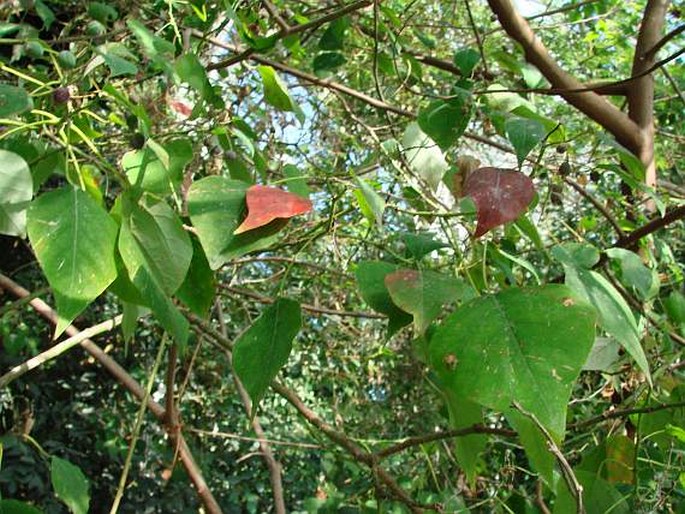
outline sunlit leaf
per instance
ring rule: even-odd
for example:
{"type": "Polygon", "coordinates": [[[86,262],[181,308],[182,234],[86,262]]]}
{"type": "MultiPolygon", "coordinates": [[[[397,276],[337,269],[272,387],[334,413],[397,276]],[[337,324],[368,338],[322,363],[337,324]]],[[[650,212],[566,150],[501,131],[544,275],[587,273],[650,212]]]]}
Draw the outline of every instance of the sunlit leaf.
{"type": "Polygon", "coordinates": [[[307,199],[274,187],[259,185],[255,185],[248,188],[246,192],[246,198],[248,214],[240,226],[234,230],[234,234],[240,234],[264,226],[277,219],[286,219],[309,212],[313,204],[307,199]]]}
{"type": "Polygon", "coordinates": [[[65,503],[73,514],[88,514],[90,500],[89,485],[88,480],[79,467],[66,460],[53,456],[50,458],[50,473],[52,485],[56,496],[65,503]]]}
{"type": "Polygon", "coordinates": [[[29,202],[33,195],[33,183],[32,176],[27,163],[23,158],[15,153],[0,149],[0,234],[23,236],[26,230],[26,214],[29,202]]]}

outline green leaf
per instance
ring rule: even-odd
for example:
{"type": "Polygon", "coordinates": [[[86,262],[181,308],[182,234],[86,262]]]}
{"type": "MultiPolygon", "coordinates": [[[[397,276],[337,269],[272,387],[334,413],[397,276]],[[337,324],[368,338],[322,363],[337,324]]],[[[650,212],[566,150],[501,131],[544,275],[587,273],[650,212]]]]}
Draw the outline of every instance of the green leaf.
{"type": "Polygon", "coordinates": [[[35,10],[39,17],[43,22],[43,27],[45,30],[49,30],[51,26],[57,19],[52,9],[41,0],[35,0],[34,3],[35,10]]]}
{"type": "Polygon", "coordinates": [[[33,103],[31,98],[27,92],[22,88],[0,83],[0,117],[9,117],[33,109],[33,103]]]}
{"type": "Polygon", "coordinates": [[[586,371],[612,371],[611,367],[620,359],[619,351],[620,347],[619,343],[612,338],[600,337],[596,338],[590,354],[582,369],[586,371]]]}
{"type": "Polygon", "coordinates": [[[664,309],[669,319],[676,327],[680,329],[681,333],[685,333],[685,297],[680,291],[672,291],[669,296],[662,300],[663,301],[664,309]]]}
{"type": "MultiPolygon", "coordinates": [[[[469,484],[473,487],[481,464],[481,455],[487,447],[488,437],[482,434],[473,434],[454,438],[454,449],[457,460],[466,475],[469,484]]],[[[483,417],[482,408],[479,404],[469,401],[458,395],[453,394],[449,389],[444,389],[443,392],[448,410],[451,428],[456,429],[466,428],[478,424],[483,424],[483,417]]]]}
{"type": "Polygon", "coordinates": [[[566,277],[565,282],[575,293],[595,307],[599,316],[599,325],[619,342],[634,359],[651,385],[651,376],[647,359],[639,340],[638,327],[632,312],[626,302],[614,286],[598,273],[564,263],[566,277]]]}
{"type": "Polygon", "coordinates": [[[73,514],[88,514],[90,500],[89,487],[89,483],[81,469],[68,461],[52,455],[50,462],[50,472],[52,485],[56,496],[63,502],[64,502],[73,514]]]}
{"type": "Polygon", "coordinates": [[[114,257],[117,231],[117,225],[103,208],[87,193],[68,186],[58,190],[43,194],[35,199],[29,207],[27,228],[32,247],[54,293],[58,313],[60,317],[56,330],[56,336],[62,333],[69,323],[109,286],[117,275],[114,257]]]}
{"type": "Polygon", "coordinates": [[[175,71],[181,81],[188,84],[206,101],[211,101],[214,95],[214,92],[209,81],[204,67],[196,55],[192,53],[186,53],[177,59],[175,65],[175,71]]]}
{"type": "Polygon", "coordinates": [[[369,306],[375,310],[388,316],[388,337],[390,337],[400,329],[412,322],[413,317],[395,305],[391,298],[384,281],[385,276],[401,268],[390,263],[377,261],[363,261],[358,264],[355,274],[362,297],[369,306]]]}
{"type": "Polygon", "coordinates": [[[233,351],[233,369],[251,398],[252,404],[252,416],[255,413],[259,402],[282,366],[286,363],[292,348],[292,342],[299,331],[302,323],[300,305],[295,301],[283,298],[279,298],[271,305],[266,308],[262,314],[236,341],[233,351]]]}
{"type": "Polygon", "coordinates": [[[440,146],[443,151],[453,145],[464,132],[471,118],[472,106],[471,95],[465,91],[448,100],[439,100],[431,103],[425,110],[421,110],[418,116],[418,123],[421,130],[440,146]]]}
{"type": "Polygon", "coordinates": [[[473,70],[480,60],[480,53],[472,48],[467,48],[456,51],[453,58],[454,63],[459,69],[463,77],[467,78],[471,76],[473,70]]]}
{"type": "Polygon", "coordinates": [[[294,102],[290,96],[286,85],[272,67],[264,65],[259,65],[257,69],[262,79],[264,90],[264,96],[267,103],[283,111],[293,111],[302,123],[304,116],[298,105],[294,102]]]}
{"type": "Polygon", "coordinates": [[[189,140],[183,138],[168,142],[161,146],[157,142],[149,143],[147,148],[128,152],[122,157],[121,165],[131,184],[138,185],[146,192],[162,195],[169,194],[173,191],[177,190],[181,183],[185,166],[192,160],[193,153],[191,144],[189,140]],[[160,160],[159,155],[164,156],[164,161],[160,160]]]}
{"type": "Polygon", "coordinates": [[[111,73],[111,77],[115,77],[125,75],[134,75],[138,73],[138,68],[135,63],[136,58],[122,43],[110,43],[99,46],[95,51],[103,58],[104,62],[109,68],[111,73]]]}
{"type": "MultiPolygon", "coordinates": [[[[613,514],[629,514],[633,511],[623,495],[611,484],[593,472],[575,470],[575,475],[583,489],[583,499],[587,514],[605,514],[609,512],[613,514]]],[[[560,481],[554,506],[553,514],[575,514],[577,510],[575,500],[569,491],[565,481],[560,481]]]]}
{"type": "Polygon", "coordinates": [[[92,18],[100,22],[105,25],[118,19],[118,14],[117,10],[113,7],[111,5],[99,2],[91,2],[88,6],[88,15],[92,18]]]}
{"type": "Polygon", "coordinates": [[[17,500],[6,499],[4,500],[0,500],[0,514],[42,514],[42,511],[31,505],[17,500]]]}
{"type": "Polygon", "coordinates": [[[321,50],[343,50],[345,34],[350,25],[350,21],[349,17],[341,17],[331,22],[320,38],[318,45],[321,50]]]}
{"type": "Polygon", "coordinates": [[[545,481],[551,488],[555,483],[555,459],[553,455],[549,450],[548,443],[540,429],[533,421],[516,410],[511,409],[505,412],[506,419],[516,431],[525,451],[527,457],[533,469],[538,472],[545,481]]]}
{"type": "Polygon", "coordinates": [[[508,119],[505,123],[505,130],[508,138],[516,152],[519,166],[521,166],[530,151],[544,139],[547,133],[543,124],[537,120],[516,117],[508,119]]]}
{"type": "Polygon", "coordinates": [[[25,160],[15,153],[0,149],[0,234],[5,234],[23,237],[26,230],[26,213],[28,205],[33,195],[33,183],[31,173],[25,160]]]}
{"type": "Polygon", "coordinates": [[[178,274],[178,266],[175,262],[176,271],[169,274],[167,269],[159,269],[166,264],[159,259],[159,255],[151,253],[151,248],[166,250],[165,255],[174,255],[171,247],[164,248],[169,241],[165,241],[164,231],[160,225],[166,225],[166,221],[159,220],[160,226],[150,211],[137,206],[132,206],[128,217],[124,217],[120,231],[118,248],[130,279],[147,305],[151,308],[163,327],[171,334],[183,350],[188,339],[189,324],[170,299],[171,280],[175,279],[178,274]]]}
{"type": "Polygon", "coordinates": [[[402,147],[405,153],[408,164],[419,176],[421,176],[432,189],[436,189],[439,185],[443,176],[449,167],[439,146],[427,135],[423,132],[417,123],[413,122],[407,126],[402,139],[402,147]]]}
{"type": "Polygon", "coordinates": [[[551,253],[554,258],[564,265],[589,269],[599,262],[600,254],[598,250],[593,246],[587,244],[573,243],[566,243],[552,248],[551,253]]]}
{"type": "Polygon", "coordinates": [[[212,270],[216,270],[230,260],[253,251],[266,248],[277,240],[277,233],[285,224],[286,220],[276,220],[263,227],[236,235],[233,233],[240,223],[246,210],[245,202],[246,190],[250,185],[244,182],[233,180],[223,177],[214,176],[204,178],[193,183],[188,192],[188,210],[192,224],[195,228],[212,270]]]}
{"type": "Polygon", "coordinates": [[[423,333],[429,325],[441,312],[443,305],[460,300],[469,300],[475,296],[475,292],[461,280],[455,277],[428,271],[419,271],[407,269],[401,269],[385,276],[384,281],[393,302],[399,307],[412,315],[418,332],[423,333]]]}
{"type": "Polygon", "coordinates": [[[658,292],[660,284],[659,280],[658,273],[644,265],[640,257],[635,253],[622,248],[611,248],[606,250],[606,254],[612,259],[618,261],[620,265],[620,280],[629,287],[634,289],[642,299],[646,301],[654,297],[658,292]]]}
{"type": "Polygon", "coordinates": [[[636,447],[633,440],[621,433],[607,437],[596,446],[583,455],[581,463],[577,466],[576,470],[596,473],[600,477],[611,483],[633,484],[634,478],[634,470],[636,447]]]}
{"type": "Polygon", "coordinates": [[[216,290],[216,282],[214,274],[210,267],[201,245],[197,239],[193,237],[193,254],[192,259],[188,273],[183,283],[176,293],[176,295],[192,312],[201,317],[206,316],[213,303],[216,290]]]}
{"type": "Polygon", "coordinates": [[[565,431],[566,409],[572,386],[589,354],[594,338],[594,309],[575,297],[570,289],[560,284],[522,289],[513,288],[491,296],[478,298],[460,307],[439,326],[430,342],[431,365],[440,378],[440,383],[468,399],[497,410],[508,411],[513,401],[518,401],[524,409],[536,415],[540,422],[560,441],[565,431]]]}
{"type": "Polygon", "coordinates": [[[286,186],[289,191],[304,198],[309,198],[310,190],[306,182],[304,174],[295,166],[291,164],[288,164],[283,167],[283,173],[287,179],[286,186]]]}
{"type": "Polygon", "coordinates": [[[404,233],[402,237],[408,252],[417,260],[437,249],[449,247],[450,245],[444,242],[435,239],[435,235],[430,233],[404,233]]]}
{"type": "Polygon", "coordinates": [[[172,71],[172,64],[175,54],[175,47],[173,43],[155,35],[146,28],[140,21],[133,19],[128,19],[127,25],[137,39],[144,55],[168,72],[172,71]]]}
{"type": "Polygon", "coordinates": [[[312,65],[315,75],[324,77],[328,76],[336,69],[344,64],[347,60],[344,55],[338,52],[325,52],[317,55],[314,59],[312,65]]]}
{"type": "MultiPolygon", "coordinates": [[[[685,427],[685,408],[684,406],[658,410],[648,413],[641,414],[639,418],[633,420],[634,423],[639,424],[641,436],[650,442],[657,444],[662,451],[668,451],[674,442],[671,435],[667,431],[669,425],[683,427],[685,427]]],[[[666,404],[680,403],[685,401],[685,388],[682,384],[677,386],[668,394],[663,393],[660,395],[652,398],[647,402],[640,406],[647,407],[657,407],[666,404]]]]}
{"type": "Polygon", "coordinates": [[[356,197],[362,212],[367,219],[372,223],[376,223],[378,227],[382,227],[382,219],[386,204],[382,197],[365,181],[355,176],[355,180],[359,187],[354,193],[356,197]]]}

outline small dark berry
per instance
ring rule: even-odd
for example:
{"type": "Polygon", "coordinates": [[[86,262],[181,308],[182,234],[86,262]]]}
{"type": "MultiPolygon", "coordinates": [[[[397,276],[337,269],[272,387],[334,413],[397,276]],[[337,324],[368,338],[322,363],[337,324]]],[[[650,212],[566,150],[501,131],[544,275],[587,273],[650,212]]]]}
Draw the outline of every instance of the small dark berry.
{"type": "Polygon", "coordinates": [[[571,172],[571,166],[568,160],[563,161],[560,166],[558,171],[561,176],[568,176],[571,172]]]}
{"type": "Polygon", "coordinates": [[[561,144],[556,147],[556,151],[558,154],[562,154],[566,153],[567,149],[567,145],[563,144],[561,144]]]}
{"type": "Polygon", "coordinates": [[[590,180],[594,183],[596,183],[600,181],[601,175],[598,171],[594,170],[590,172],[590,180]]]}
{"type": "Polygon", "coordinates": [[[145,137],[140,133],[136,133],[131,136],[131,137],[129,141],[131,147],[137,150],[142,149],[145,143],[145,137]]]}
{"type": "Polygon", "coordinates": [[[126,123],[129,130],[134,131],[138,128],[138,119],[135,115],[131,114],[130,114],[126,116],[126,123]]]}
{"type": "Polygon", "coordinates": [[[53,100],[56,104],[63,104],[69,101],[71,97],[70,92],[68,87],[59,87],[54,90],[52,94],[53,100]]]}

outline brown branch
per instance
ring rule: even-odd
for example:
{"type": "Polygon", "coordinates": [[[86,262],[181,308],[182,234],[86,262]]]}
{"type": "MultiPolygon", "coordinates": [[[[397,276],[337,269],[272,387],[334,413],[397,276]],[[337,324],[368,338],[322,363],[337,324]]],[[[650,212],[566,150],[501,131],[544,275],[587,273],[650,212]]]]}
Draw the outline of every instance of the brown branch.
{"type": "Polygon", "coordinates": [[[285,20],[281,17],[276,8],[270,1],[266,0],[262,0],[263,5],[269,14],[279,26],[284,34],[288,34],[291,28],[285,20]]]}
{"type": "Polygon", "coordinates": [[[479,52],[481,57],[484,73],[487,75],[489,75],[486,57],[483,46],[483,42],[479,33],[478,28],[474,20],[472,12],[470,5],[469,0],[464,0],[468,16],[469,22],[473,30],[479,52]]]}
{"type": "Polygon", "coordinates": [[[650,58],[654,56],[657,52],[671,40],[679,35],[685,31],[685,24],[680,25],[667,34],[662,38],[651,48],[645,53],[645,57],[650,58]]]}
{"type": "MultiPolygon", "coordinates": [[[[269,472],[272,489],[272,494],[274,501],[274,509],[277,514],[284,514],[287,512],[285,504],[282,480],[282,467],[276,458],[272,450],[270,442],[268,441],[258,416],[252,414],[252,407],[251,400],[247,391],[236,373],[233,372],[232,352],[228,350],[224,351],[233,374],[233,378],[247,416],[250,417],[252,427],[258,439],[261,453],[267,465],[269,472]]],[[[227,330],[224,321],[223,310],[219,301],[215,301],[215,307],[218,321],[222,337],[227,338],[227,330]]]]}
{"type": "MultiPolygon", "coordinates": [[[[489,5],[498,18],[502,26],[511,38],[518,42],[523,47],[527,61],[536,66],[554,88],[561,90],[573,90],[582,89],[583,85],[575,78],[563,70],[552,57],[544,45],[535,35],[526,21],[516,10],[510,0],[488,0],[489,5]]],[[[569,103],[610,132],[621,144],[633,152],[638,153],[642,145],[642,141],[637,124],[619,109],[597,93],[592,92],[572,93],[565,92],[560,94],[569,103]]]]}
{"type": "Polygon", "coordinates": [[[469,427],[458,429],[452,429],[424,435],[410,437],[394,445],[378,451],[374,454],[380,459],[382,459],[400,452],[412,447],[436,441],[475,434],[486,434],[499,435],[507,437],[514,437],[516,432],[508,429],[492,428],[479,424],[469,427]]]}
{"type": "Polygon", "coordinates": [[[657,218],[638,228],[625,237],[620,239],[615,246],[625,248],[635,248],[639,240],[676,221],[685,218],[685,205],[668,210],[663,217],[657,218]]]}
{"type": "Polygon", "coordinates": [[[580,422],[568,424],[566,428],[568,430],[576,430],[585,428],[607,420],[626,417],[633,414],[645,414],[670,409],[681,408],[685,407],[685,401],[680,401],[682,402],[667,403],[645,407],[617,410],[608,410],[599,415],[580,422]]]}
{"type": "MultiPolygon", "coordinates": [[[[204,479],[201,471],[196,463],[182,434],[173,432],[169,434],[173,448],[178,448],[180,458],[195,488],[200,499],[209,514],[221,514],[222,510],[213,496],[204,479]]],[[[146,390],[112,358],[103,351],[100,347],[87,338],[79,344],[136,398],[141,401],[146,398],[146,390]]],[[[57,325],[58,315],[50,306],[40,299],[36,298],[29,302],[32,308],[51,323],[57,325]]],[[[21,298],[29,296],[31,293],[4,275],[0,273],[0,288],[5,289],[15,296],[21,298]]],[[[165,423],[165,408],[148,397],[147,402],[148,408],[160,422],[165,423]]],[[[71,337],[77,336],[80,330],[71,324],[65,331],[71,337]]]]}
{"type": "MultiPolygon", "coordinates": [[[[654,157],[654,80],[651,71],[633,82],[627,92],[628,108],[628,114],[631,120],[638,126],[641,139],[640,145],[634,148],[627,147],[639,157],[646,169],[645,183],[651,187],[656,186],[656,169],[654,157]]],[[[654,64],[656,52],[650,52],[659,42],[663,28],[669,0],[648,0],[643,16],[636,44],[631,75],[638,76],[651,69],[654,64]]]]}
{"type": "MultiPolygon", "coordinates": [[[[300,304],[303,310],[316,313],[334,315],[344,317],[369,318],[372,319],[385,319],[385,315],[370,312],[356,311],[343,311],[305,304],[300,304]]],[[[261,303],[270,304],[274,302],[274,298],[262,294],[251,290],[247,289],[224,285],[222,284],[220,288],[228,292],[251,298],[261,303]]]]}

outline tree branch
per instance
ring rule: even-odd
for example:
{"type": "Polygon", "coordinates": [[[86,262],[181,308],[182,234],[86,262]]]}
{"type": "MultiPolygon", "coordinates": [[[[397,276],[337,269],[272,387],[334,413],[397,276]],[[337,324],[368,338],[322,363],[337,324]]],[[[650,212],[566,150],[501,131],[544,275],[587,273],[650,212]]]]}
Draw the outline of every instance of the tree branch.
{"type": "MultiPolygon", "coordinates": [[[[180,432],[169,434],[174,448],[178,448],[181,460],[204,506],[209,514],[221,514],[222,510],[216,501],[206,483],[200,469],[196,463],[184,438],[180,432]]],[[[146,397],[145,389],[116,362],[97,345],[89,339],[85,339],[79,344],[132,394],[139,400],[143,401],[146,397]]],[[[53,324],[57,325],[58,317],[56,312],[41,299],[35,298],[29,302],[32,308],[40,315],[53,324]]],[[[30,296],[30,292],[17,284],[6,276],[0,273],[0,287],[20,298],[30,296]]],[[[165,409],[148,397],[146,406],[162,424],[165,419],[165,409]]],[[[64,331],[71,337],[77,336],[80,332],[75,326],[71,325],[64,331]]]]}
{"type": "Polygon", "coordinates": [[[656,231],[678,220],[685,218],[685,205],[668,210],[663,217],[657,218],[638,228],[625,237],[620,239],[616,245],[617,247],[628,248],[635,248],[639,240],[656,231]]]}
{"type": "MultiPolygon", "coordinates": [[[[489,5],[510,37],[522,45],[527,61],[536,66],[554,88],[561,90],[573,90],[582,89],[583,85],[576,79],[564,71],[551,56],[544,45],[535,35],[526,21],[516,10],[510,0],[488,0],[489,5]]],[[[597,93],[591,92],[574,93],[564,92],[560,94],[565,100],[611,133],[620,144],[637,154],[641,148],[642,142],[637,125],[624,113],[597,93]]]]}

